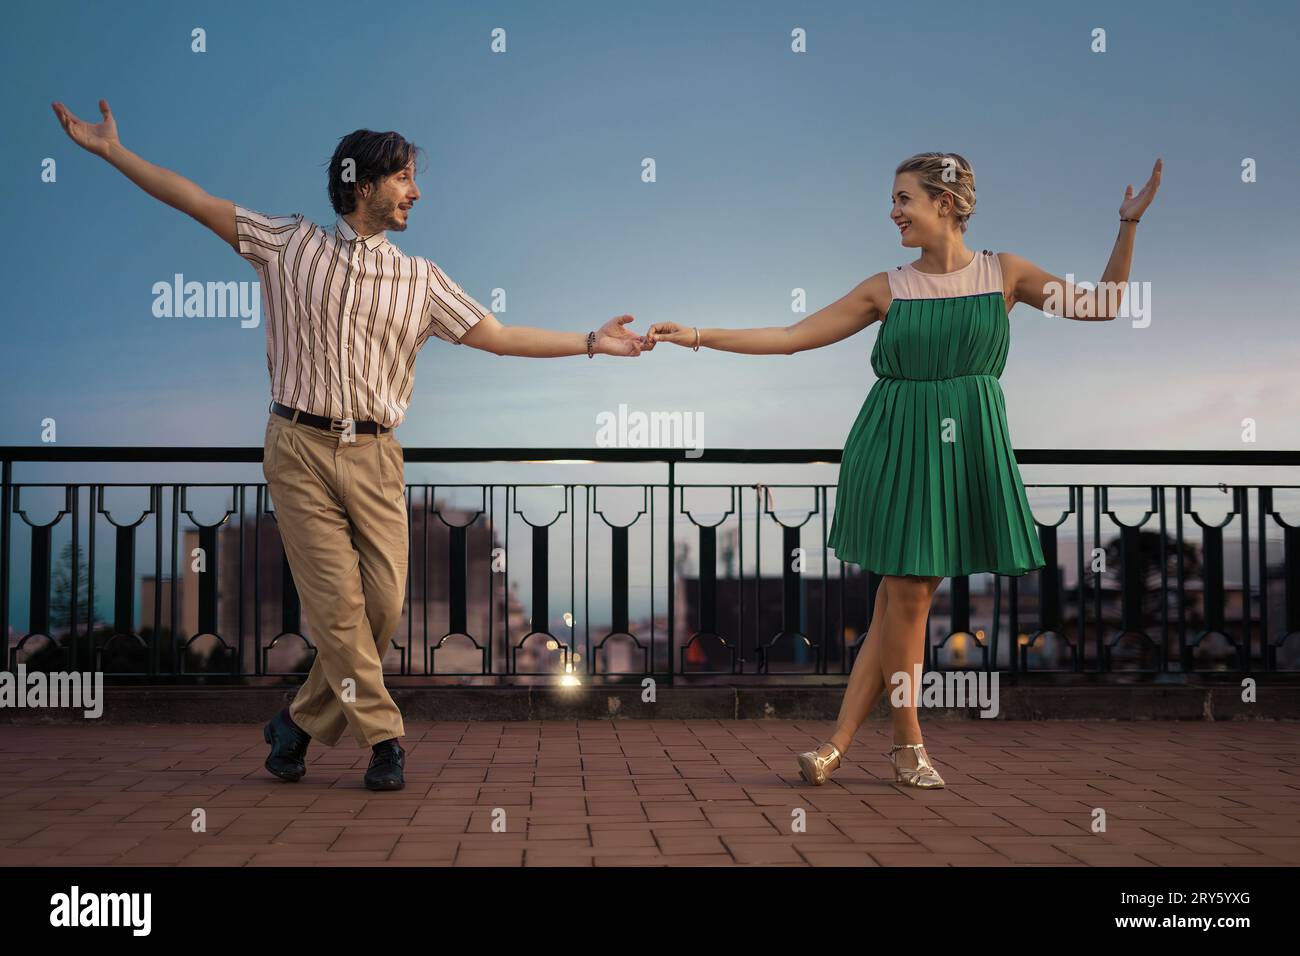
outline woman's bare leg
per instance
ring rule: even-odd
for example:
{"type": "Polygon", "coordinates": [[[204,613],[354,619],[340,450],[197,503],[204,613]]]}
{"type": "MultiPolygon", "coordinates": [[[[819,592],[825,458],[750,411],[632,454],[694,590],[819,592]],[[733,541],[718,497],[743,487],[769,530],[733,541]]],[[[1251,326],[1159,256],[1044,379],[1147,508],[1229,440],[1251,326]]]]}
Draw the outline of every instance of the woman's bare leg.
{"type": "MultiPolygon", "coordinates": [[[[882,678],[892,703],[896,674],[905,673],[912,693],[902,705],[892,706],[891,713],[894,744],[923,743],[917,707],[921,689],[917,681],[924,658],[926,624],[934,591],[943,578],[910,576],[887,576],[886,581],[890,588],[889,608],[883,620],[881,656],[882,678]]],[[[916,767],[916,751],[908,748],[898,752],[896,756],[901,767],[916,767]]]]}
{"type": "Polygon", "coordinates": [[[837,726],[829,741],[843,754],[847,753],[858,729],[870,713],[885,687],[880,655],[880,650],[883,638],[883,624],[888,597],[887,577],[878,588],[871,623],[853,667],[837,719],[837,726]]]}

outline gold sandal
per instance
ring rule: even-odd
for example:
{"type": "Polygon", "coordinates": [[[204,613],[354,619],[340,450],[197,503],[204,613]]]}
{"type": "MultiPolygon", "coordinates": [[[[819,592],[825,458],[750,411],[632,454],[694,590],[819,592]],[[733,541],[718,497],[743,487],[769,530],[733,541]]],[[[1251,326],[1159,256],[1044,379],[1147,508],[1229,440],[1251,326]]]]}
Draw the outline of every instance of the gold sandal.
{"type": "Polygon", "coordinates": [[[826,757],[821,756],[817,751],[806,752],[798,755],[798,762],[801,774],[805,780],[814,785],[819,786],[824,784],[833,770],[838,769],[842,762],[842,754],[834,745],[829,743],[824,745],[830,747],[832,754],[826,757]]]}
{"type": "Polygon", "coordinates": [[[895,782],[919,788],[944,788],[945,783],[929,759],[923,744],[895,744],[885,755],[889,758],[895,769],[895,782]],[[914,768],[900,768],[897,763],[895,752],[905,748],[916,750],[917,766],[914,768]]]}

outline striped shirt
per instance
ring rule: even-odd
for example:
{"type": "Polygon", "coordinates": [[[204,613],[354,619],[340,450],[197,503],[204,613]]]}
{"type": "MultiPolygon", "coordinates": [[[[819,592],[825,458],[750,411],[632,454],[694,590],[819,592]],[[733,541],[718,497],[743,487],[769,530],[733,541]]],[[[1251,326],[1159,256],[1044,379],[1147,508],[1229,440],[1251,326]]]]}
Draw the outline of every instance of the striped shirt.
{"type": "Polygon", "coordinates": [[[430,259],[406,255],[380,232],[363,238],[341,217],[328,229],[297,215],[269,216],[235,205],[239,254],[253,265],[260,276],[272,400],[308,413],[357,421],[375,421],[393,428],[402,422],[411,397],[416,353],[431,335],[455,344],[488,313],[430,259]]]}

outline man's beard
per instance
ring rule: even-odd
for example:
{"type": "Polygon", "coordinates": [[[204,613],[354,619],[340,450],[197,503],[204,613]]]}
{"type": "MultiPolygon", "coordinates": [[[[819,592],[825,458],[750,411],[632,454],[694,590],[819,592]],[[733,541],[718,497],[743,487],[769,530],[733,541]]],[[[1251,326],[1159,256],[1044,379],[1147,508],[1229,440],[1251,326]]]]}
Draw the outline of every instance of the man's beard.
{"type": "Polygon", "coordinates": [[[377,199],[372,211],[373,220],[379,225],[381,229],[393,231],[404,231],[408,225],[395,215],[398,204],[396,200],[377,199]]]}

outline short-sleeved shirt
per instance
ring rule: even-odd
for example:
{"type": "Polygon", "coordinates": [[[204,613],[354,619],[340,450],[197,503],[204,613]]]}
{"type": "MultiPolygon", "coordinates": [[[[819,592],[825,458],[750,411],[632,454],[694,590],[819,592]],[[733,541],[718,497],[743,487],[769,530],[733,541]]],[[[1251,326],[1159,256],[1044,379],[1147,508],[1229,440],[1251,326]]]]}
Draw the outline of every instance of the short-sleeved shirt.
{"type": "Polygon", "coordinates": [[[235,205],[239,254],[253,265],[260,275],[272,399],[297,410],[332,418],[371,421],[395,428],[403,419],[411,398],[416,353],[431,335],[456,345],[488,312],[430,259],[406,255],[382,233],[361,237],[341,216],[327,229],[298,215],[269,216],[235,205]]]}

